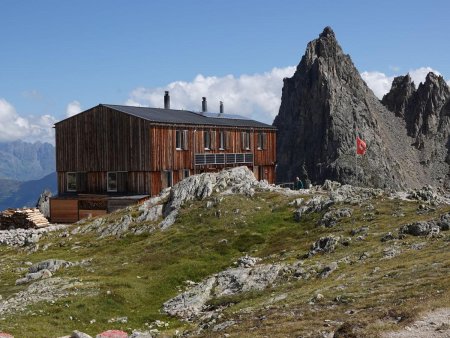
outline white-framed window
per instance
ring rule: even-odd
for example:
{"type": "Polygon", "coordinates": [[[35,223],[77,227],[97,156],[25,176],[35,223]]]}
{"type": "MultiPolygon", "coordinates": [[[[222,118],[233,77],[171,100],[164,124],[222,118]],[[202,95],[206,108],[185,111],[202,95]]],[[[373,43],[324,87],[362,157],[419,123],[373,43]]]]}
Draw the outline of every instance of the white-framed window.
{"type": "Polygon", "coordinates": [[[108,172],[107,175],[107,191],[110,192],[117,192],[118,188],[117,172],[108,172]]]}
{"type": "Polygon", "coordinates": [[[211,148],[211,133],[212,132],[204,130],[206,131],[203,131],[204,145],[204,149],[206,150],[210,150],[211,148]]]}
{"type": "Polygon", "coordinates": [[[245,150],[249,150],[250,148],[250,131],[245,131],[241,133],[241,137],[242,149],[245,150]]]}
{"type": "Polygon", "coordinates": [[[188,130],[176,130],[176,149],[179,150],[187,150],[188,148],[188,130]]]}
{"type": "Polygon", "coordinates": [[[266,140],[267,138],[266,133],[262,132],[259,132],[257,136],[257,149],[260,150],[266,149],[266,140]]]}
{"type": "Polygon", "coordinates": [[[225,150],[226,148],[226,131],[219,131],[219,150],[225,150]]]}
{"type": "Polygon", "coordinates": [[[76,192],[77,190],[77,173],[75,172],[67,172],[66,176],[67,180],[67,191],[70,192],[76,192]]]}

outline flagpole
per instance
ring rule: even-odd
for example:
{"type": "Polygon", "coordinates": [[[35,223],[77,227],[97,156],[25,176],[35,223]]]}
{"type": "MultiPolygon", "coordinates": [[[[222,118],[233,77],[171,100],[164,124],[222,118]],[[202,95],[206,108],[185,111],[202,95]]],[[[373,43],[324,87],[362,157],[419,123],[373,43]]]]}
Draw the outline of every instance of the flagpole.
{"type": "Polygon", "coordinates": [[[356,147],[355,152],[355,172],[356,182],[357,180],[357,161],[358,145],[357,138],[355,138],[355,143],[356,147]]]}

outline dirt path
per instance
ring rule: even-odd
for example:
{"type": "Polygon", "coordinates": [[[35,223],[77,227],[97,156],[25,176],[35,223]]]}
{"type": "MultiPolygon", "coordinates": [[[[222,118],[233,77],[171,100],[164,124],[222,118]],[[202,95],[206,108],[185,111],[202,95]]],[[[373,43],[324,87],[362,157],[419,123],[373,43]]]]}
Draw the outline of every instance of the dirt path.
{"type": "Polygon", "coordinates": [[[386,333],[381,337],[386,338],[439,338],[446,337],[450,338],[450,308],[441,308],[428,313],[419,320],[399,331],[386,333]]]}

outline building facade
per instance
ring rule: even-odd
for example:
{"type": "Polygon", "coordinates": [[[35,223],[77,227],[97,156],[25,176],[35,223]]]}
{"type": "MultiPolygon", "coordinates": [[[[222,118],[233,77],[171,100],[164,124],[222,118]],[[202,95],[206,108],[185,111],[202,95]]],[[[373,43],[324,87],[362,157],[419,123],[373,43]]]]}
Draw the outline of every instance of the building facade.
{"type": "Polygon", "coordinates": [[[206,99],[203,103],[205,111],[201,113],[169,109],[167,102],[168,98],[166,92],[165,109],[110,105],[101,104],[86,111],[66,119],[55,124],[56,146],[56,166],[58,181],[58,196],[51,199],[51,221],[56,222],[73,222],[85,217],[100,215],[143,200],[159,193],[162,189],[172,186],[184,178],[197,173],[220,170],[224,168],[243,165],[248,166],[259,180],[265,179],[272,183],[275,182],[276,141],[276,129],[269,125],[237,116],[220,113],[206,113],[206,99]]]}

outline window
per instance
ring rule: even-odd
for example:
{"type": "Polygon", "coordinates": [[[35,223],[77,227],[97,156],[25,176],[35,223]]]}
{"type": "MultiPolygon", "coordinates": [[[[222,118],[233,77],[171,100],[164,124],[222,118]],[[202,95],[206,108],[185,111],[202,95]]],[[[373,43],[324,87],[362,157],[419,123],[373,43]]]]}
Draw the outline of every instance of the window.
{"type": "Polygon", "coordinates": [[[176,149],[179,150],[187,150],[188,148],[187,144],[188,136],[188,130],[176,130],[176,149]]]}
{"type": "Polygon", "coordinates": [[[166,185],[165,188],[171,187],[173,184],[172,170],[167,170],[165,171],[164,172],[165,177],[165,181],[166,185]]]}
{"type": "Polygon", "coordinates": [[[257,144],[257,149],[260,150],[266,149],[266,133],[260,132],[258,133],[257,144]]]}
{"type": "Polygon", "coordinates": [[[118,187],[117,180],[117,172],[108,172],[107,175],[107,191],[110,192],[117,192],[117,185],[118,187]]]}
{"type": "Polygon", "coordinates": [[[242,132],[241,135],[242,149],[245,150],[249,150],[250,148],[250,132],[248,131],[244,132],[242,132]]]}
{"type": "Polygon", "coordinates": [[[184,179],[190,176],[190,170],[188,169],[183,169],[182,172],[182,178],[184,179]]]}
{"type": "Polygon", "coordinates": [[[203,132],[204,142],[204,149],[207,150],[211,149],[211,132],[209,131],[205,131],[203,132]]]}
{"type": "Polygon", "coordinates": [[[224,131],[220,131],[219,134],[219,150],[223,150],[226,149],[226,132],[224,131]]]}
{"type": "Polygon", "coordinates": [[[67,191],[69,192],[73,192],[77,191],[77,173],[75,172],[68,172],[67,175],[67,191]]]}

